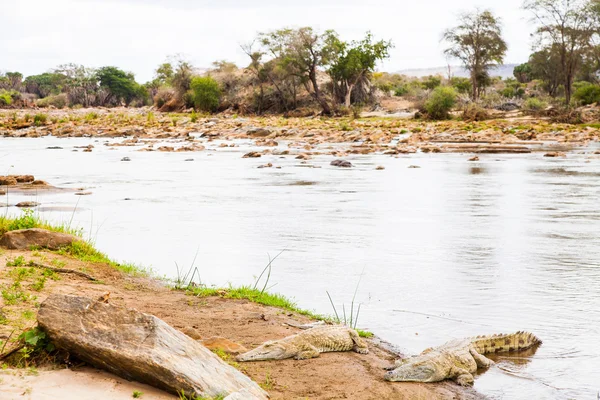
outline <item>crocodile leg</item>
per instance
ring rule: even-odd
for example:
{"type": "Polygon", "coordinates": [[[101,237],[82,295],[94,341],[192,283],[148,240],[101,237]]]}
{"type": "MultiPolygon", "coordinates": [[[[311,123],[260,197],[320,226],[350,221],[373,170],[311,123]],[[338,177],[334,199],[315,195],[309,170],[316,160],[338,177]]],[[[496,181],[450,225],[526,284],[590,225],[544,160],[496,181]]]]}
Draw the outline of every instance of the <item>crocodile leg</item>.
{"type": "Polygon", "coordinates": [[[318,349],[312,345],[308,345],[310,346],[306,348],[298,352],[294,359],[301,360],[313,358],[319,357],[320,353],[318,349]]]}
{"type": "Polygon", "coordinates": [[[476,363],[479,368],[488,368],[495,363],[494,362],[494,361],[477,352],[477,350],[473,348],[470,348],[470,353],[473,357],[474,358],[476,363]]]}
{"type": "Polygon", "coordinates": [[[474,378],[472,374],[468,370],[461,368],[453,367],[450,373],[448,378],[453,379],[461,386],[471,386],[474,382],[474,378]]]}
{"type": "Polygon", "coordinates": [[[367,345],[364,340],[363,341],[355,330],[350,330],[350,335],[353,342],[354,343],[353,350],[354,351],[361,354],[368,354],[368,349],[367,345]]]}

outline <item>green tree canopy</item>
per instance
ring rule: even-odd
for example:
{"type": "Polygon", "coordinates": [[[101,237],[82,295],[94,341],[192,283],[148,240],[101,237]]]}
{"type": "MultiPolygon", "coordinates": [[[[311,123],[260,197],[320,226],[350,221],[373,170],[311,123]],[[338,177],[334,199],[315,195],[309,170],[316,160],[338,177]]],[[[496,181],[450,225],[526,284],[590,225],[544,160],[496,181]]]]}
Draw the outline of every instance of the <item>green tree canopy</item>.
{"type": "Polygon", "coordinates": [[[97,69],[96,75],[100,86],[108,91],[108,96],[105,100],[105,104],[110,104],[111,101],[123,101],[128,105],[139,93],[139,86],[136,82],[132,73],[128,73],[113,66],[108,66],[97,69]]]}

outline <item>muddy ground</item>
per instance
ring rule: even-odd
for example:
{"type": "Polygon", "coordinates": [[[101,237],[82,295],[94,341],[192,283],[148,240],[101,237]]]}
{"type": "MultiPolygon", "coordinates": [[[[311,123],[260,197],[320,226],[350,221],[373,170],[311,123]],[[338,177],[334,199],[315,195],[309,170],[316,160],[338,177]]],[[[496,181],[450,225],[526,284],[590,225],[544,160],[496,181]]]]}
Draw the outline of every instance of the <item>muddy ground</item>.
{"type": "MultiPolygon", "coordinates": [[[[288,311],[256,304],[246,300],[235,300],[218,297],[201,298],[168,289],[163,283],[149,278],[126,275],[107,265],[80,261],[48,251],[19,251],[1,250],[0,255],[0,285],[4,290],[15,283],[15,266],[6,266],[7,262],[23,256],[24,260],[81,271],[100,279],[102,283],[95,283],[79,276],[60,273],[57,280],[47,279],[42,289],[36,285],[39,273],[23,278],[20,283],[20,290],[31,297],[8,306],[4,298],[0,298],[0,308],[5,320],[0,326],[0,340],[6,341],[13,331],[19,332],[35,325],[35,313],[39,305],[51,293],[96,297],[109,290],[111,303],[131,307],[143,312],[155,315],[181,331],[193,328],[203,338],[221,336],[250,348],[270,339],[278,339],[298,332],[297,328],[289,327],[286,322],[305,323],[309,318],[288,311]]],[[[370,354],[362,355],[352,352],[322,354],[319,358],[299,361],[290,360],[250,363],[235,365],[269,392],[272,399],[471,399],[482,398],[472,389],[464,389],[450,382],[435,384],[390,383],[383,380],[383,368],[391,364],[397,356],[377,346],[369,339],[370,354]]],[[[65,371],[64,366],[48,365],[37,368],[5,369],[0,372],[0,391],[2,399],[79,399],[130,399],[134,390],[142,391],[144,399],[167,399],[176,397],[135,382],[129,382],[87,366],[78,366],[65,371]]]]}

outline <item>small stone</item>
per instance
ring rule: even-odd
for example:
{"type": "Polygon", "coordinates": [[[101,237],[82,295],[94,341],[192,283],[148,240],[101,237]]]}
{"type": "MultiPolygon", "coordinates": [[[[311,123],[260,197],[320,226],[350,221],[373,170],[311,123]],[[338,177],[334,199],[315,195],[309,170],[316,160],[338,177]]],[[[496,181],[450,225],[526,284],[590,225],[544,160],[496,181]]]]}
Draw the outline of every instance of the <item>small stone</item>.
{"type": "Polygon", "coordinates": [[[48,147],[47,148],[47,149],[54,150],[63,149],[62,147],[58,146],[50,146],[48,147]]]}
{"type": "Polygon", "coordinates": [[[479,161],[479,157],[477,156],[475,156],[470,158],[467,160],[471,162],[479,161]]]}
{"type": "Polygon", "coordinates": [[[407,168],[422,168],[419,166],[415,165],[411,165],[407,168]]]}
{"type": "Polygon", "coordinates": [[[93,193],[88,191],[86,192],[76,192],[75,195],[82,196],[90,195],[93,193]]]}
{"type": "Polygon", "coordinates": [[[120,160],[124,162],[130,161],[132,160],[128,157],[124,157],[120,160]]]}
{"type": "Polygon", "coordinates": [[[385,167],[383,166],[378,166],[377,165],[376,170],[385,170],[385,167]]]}
{"type": "Polygon", "coordinates": [[[186,159],[183,161],[190,162],[195,160],[192,158],[188,158],[190,159],[186,159]]]}
{"type": "Polygon", "coordinates": [[[262,156],[259,152],[250,152],[243,155],[242,159],[243,158],[258,158],[262,156]]]}
{"type": "Polygon", "coordinates": [[[45,181],[41,180],[36,180],[31,183],[33,185],[39,186],[37,185],[42,186],[46,186],[50,185],[45,181]]]}

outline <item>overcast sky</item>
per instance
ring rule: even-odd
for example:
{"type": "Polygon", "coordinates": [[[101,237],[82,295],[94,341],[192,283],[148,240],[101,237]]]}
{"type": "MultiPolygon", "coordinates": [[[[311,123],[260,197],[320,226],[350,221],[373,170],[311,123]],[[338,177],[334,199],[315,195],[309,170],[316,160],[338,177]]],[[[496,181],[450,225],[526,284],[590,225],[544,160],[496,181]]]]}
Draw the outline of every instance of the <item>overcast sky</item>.
{"type": "Polygon", "coordinates": [[[505,63],[518,63],[526,61],[531,49],[529,15],[521,8],[522,0],[409,0],[294,0],[21,0],[0,0],[0,71],[18,70],[27,76],[44,72],[59,64],[71,62],[93,67],[113,65],[135,73],[137,81],[144,82],[152,78],[154,69],[171,54],[182,53],[198,67],[209,67],[213,61],[224,59],[245,66],[248,61],[239,44],[250,42],[256,33],[286,27],[311,26],[322,30],[334,28],[345,40],[360,39],[368,29],[379,39],[392,39],[396,47],[387,61],[380,66],[379,70],[396,71],[404,69],[434,67],[446,65],[440,42],[441,32],[454,24],[459,13],[477,7],[490,9],[502,19],[505,38],[510,46],[505,63]]]}

